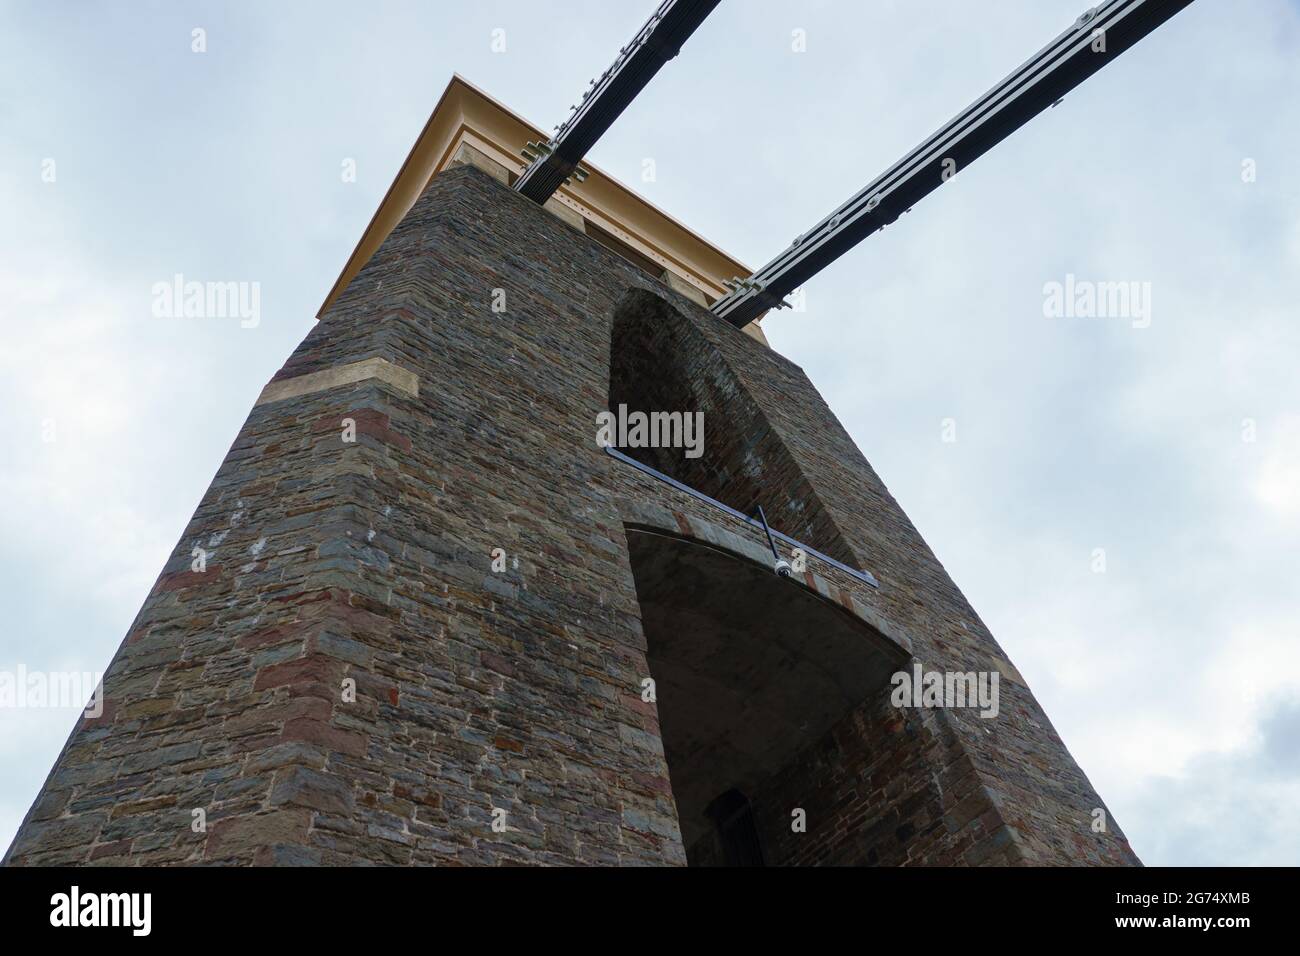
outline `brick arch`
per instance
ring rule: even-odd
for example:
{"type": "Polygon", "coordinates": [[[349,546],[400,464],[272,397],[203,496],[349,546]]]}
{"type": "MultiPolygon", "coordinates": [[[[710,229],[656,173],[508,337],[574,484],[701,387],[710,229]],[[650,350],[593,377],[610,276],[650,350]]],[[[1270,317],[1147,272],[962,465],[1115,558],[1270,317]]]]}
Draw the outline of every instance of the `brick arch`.
{"type": "MultiPolygon", "coordinates": [[[[657,718],[684,848],[691,865],[738,865],[711,809],[726,793],[763,791],[862,706],[875,706],[888,696],[891,676],[911,657],[906,647],[882,633],[852,607],[832,599],[801,578],[776,576],[770,554],[753,542],[696,518],[683,522],[641,519],[624,524],[649,673],[655,683],[657,718]]],[[[757,854],[773,863],[789,862],[789,850],[772,838],[772,854],[757,854]]],[[[756,808],[763,814],[788,812],[780,799],[756,808]]]]}
{"type": "MultiPolygon", "coordinates": [[[[652,504],[623,500],[617,504],[625,533],[646,532],[693,542],[702,547],[710,548],[774,574],[772,555],[757,533],[737,530],[688,512],[673,510],[652,504]]],[[[914,644],[904,631],[884,618],[873,608],[859,599],[853,588],[837,582],[820,573],[822,563],[815,557],[809,557],[809,570],[786,579],[822,601],[831,604],[894,646],[902,659],[911,659],[914,644]]]]}
{"type": "Polygon", "coordinates": [[[611,329],[609,410],[617,414],[622,405],[629,411],[703,413],[704,429],[703,455],[687,459],[679,448],[622,448],[629,456],[747,515],[762,505],[772,526],[849,565],[858,560],[826,507],[747,386],[720,351],[687,317],[660,296],[641,288],[631,288],[622,297],[615,310],[611,329]]]}

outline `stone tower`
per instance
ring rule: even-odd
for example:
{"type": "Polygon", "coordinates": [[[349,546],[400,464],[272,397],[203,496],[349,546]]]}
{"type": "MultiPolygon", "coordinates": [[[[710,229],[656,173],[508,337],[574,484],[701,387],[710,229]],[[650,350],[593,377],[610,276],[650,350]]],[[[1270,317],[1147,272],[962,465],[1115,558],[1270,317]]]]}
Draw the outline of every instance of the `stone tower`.
{"type": "Polygon", "coordinates": [[[503,864],[1136,864],[1115,822],[1093,830],[1102,803],[1018,673],[801,370],[761,341],[718,320],[700,305],[718,292],[707,249],[666,216],[662,244],[637,230],[635,202],[620,225],[603,219],[617,204],[596,172],[545,210],[507,188],[523,123],[489,100],[481,123],[465,120],[472,89],[455,80],[311,332],[263,392],[106,674],[104,714],[77,725],[5,858],[8,864],[503,864]],[[704,439],[698,458],[679,447],[600,447],[596,417],[618,410],[703,413],[704,439]],[[973,706],[896,706],[896,672],[997,677],[997,716],[973,706]],[[760,505],[795,573],[778,577],[763,525],[749,518],[760,505]]]}

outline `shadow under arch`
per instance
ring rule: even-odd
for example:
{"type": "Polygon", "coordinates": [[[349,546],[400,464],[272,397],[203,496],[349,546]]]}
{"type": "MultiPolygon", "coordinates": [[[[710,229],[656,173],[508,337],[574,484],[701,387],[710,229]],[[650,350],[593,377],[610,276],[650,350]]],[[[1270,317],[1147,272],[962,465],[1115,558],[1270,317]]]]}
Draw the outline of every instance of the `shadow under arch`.
{"type": "MultiPolygon", "coordinates": [[[[744,514],[753,516],[761,504],[772,527],[852,567],[862,566],[787,447],[787,438],[778,433],[748,385],[694,320],[651,291],[633,287],[619,300],[612,321],[608,407],[610,412],[703,414],[703,442],[699,457],[687,457],[681,447],[617,447],[628,456],[744,514]]],[[[770,395],[764,401],[781,400],[770,395]]]]}
{"type": "MultiPolygon", "coordinates": [[[[627,523],[625,529],[672,790],[690,865],[744,864],[727,856],[736,839],[718,827],[717,801],[726,794],[762,792],[761,786],[865,701],[887,692],[890,676],[909,660],[909,651],[861,618],[796,580],[777,577],[768,565],[710,543],[646,525],[627,523]]],[[[754,807],[754,817],[790,820],[790,808],[754,807]]]]}

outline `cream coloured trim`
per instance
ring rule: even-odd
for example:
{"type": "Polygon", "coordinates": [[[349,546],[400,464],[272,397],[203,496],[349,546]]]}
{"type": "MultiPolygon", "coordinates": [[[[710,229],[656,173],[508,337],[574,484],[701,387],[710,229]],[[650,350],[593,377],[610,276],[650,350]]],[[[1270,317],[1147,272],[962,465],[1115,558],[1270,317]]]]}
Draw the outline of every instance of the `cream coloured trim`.
{"type": "MultiPolygon", "coordinates": [[[[520,151],[527,143],[549,138],[542,131],[457,75],[453,76],[407,158],[318,313],[323,314],[377,250],[438,173],[450,166],[464,145],[516,175],[526,167],[520,151]]],[[[584,161],[588,175],[583,182],[569,181],[554,195],[553,212],[559,206],[595,224],[702,293],[707,302],[727,294],[725,282],[753,271],[596,167],[584,161]]]]}
{"type": "Polygon", "coordinates": [[[375,357],[316,372],[268,383],[255,403],[255,407],[341,386],[376,379],[383,381],[412,397],[418,397],[418,375],[379,357],[375,357]]]}
{"type": "Polygon", "coordinates": [[[686,282],[670,270],[664,270],[661,278],[670,288],[703,307],[707,308],[709,304],[704,295],[698,288],[686,282]]]}
{"type": "Polygon", "coordinates": [[[585,219],[577,212],[553,196],[543,204],[543,208],[577,231],[586,233],[585,219]]]}

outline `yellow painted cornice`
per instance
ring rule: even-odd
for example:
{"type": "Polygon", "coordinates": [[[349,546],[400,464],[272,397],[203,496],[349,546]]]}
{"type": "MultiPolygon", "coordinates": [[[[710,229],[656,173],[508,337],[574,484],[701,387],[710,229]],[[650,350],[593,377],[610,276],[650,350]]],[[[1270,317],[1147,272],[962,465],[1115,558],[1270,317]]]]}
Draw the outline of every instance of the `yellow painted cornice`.
{"type": "MultiPolygon", "coordinates": [[[[453,76],[316,317],[325,313],[426,189],[431,179],[452,164],[462,146],[469,146],[505,169],[512,179],[524,170],[527,162],[521,152],[528,143],[549,140],[548,135],[458,75],[453,76]]],[[[555,194],[556,201],[613,236],[699,292],[709,303],[726,293],[723,282],[753,271],[596,167],[584,161],[581,168],[589,173],[581,183],[572,178],[555,194]]]]}

